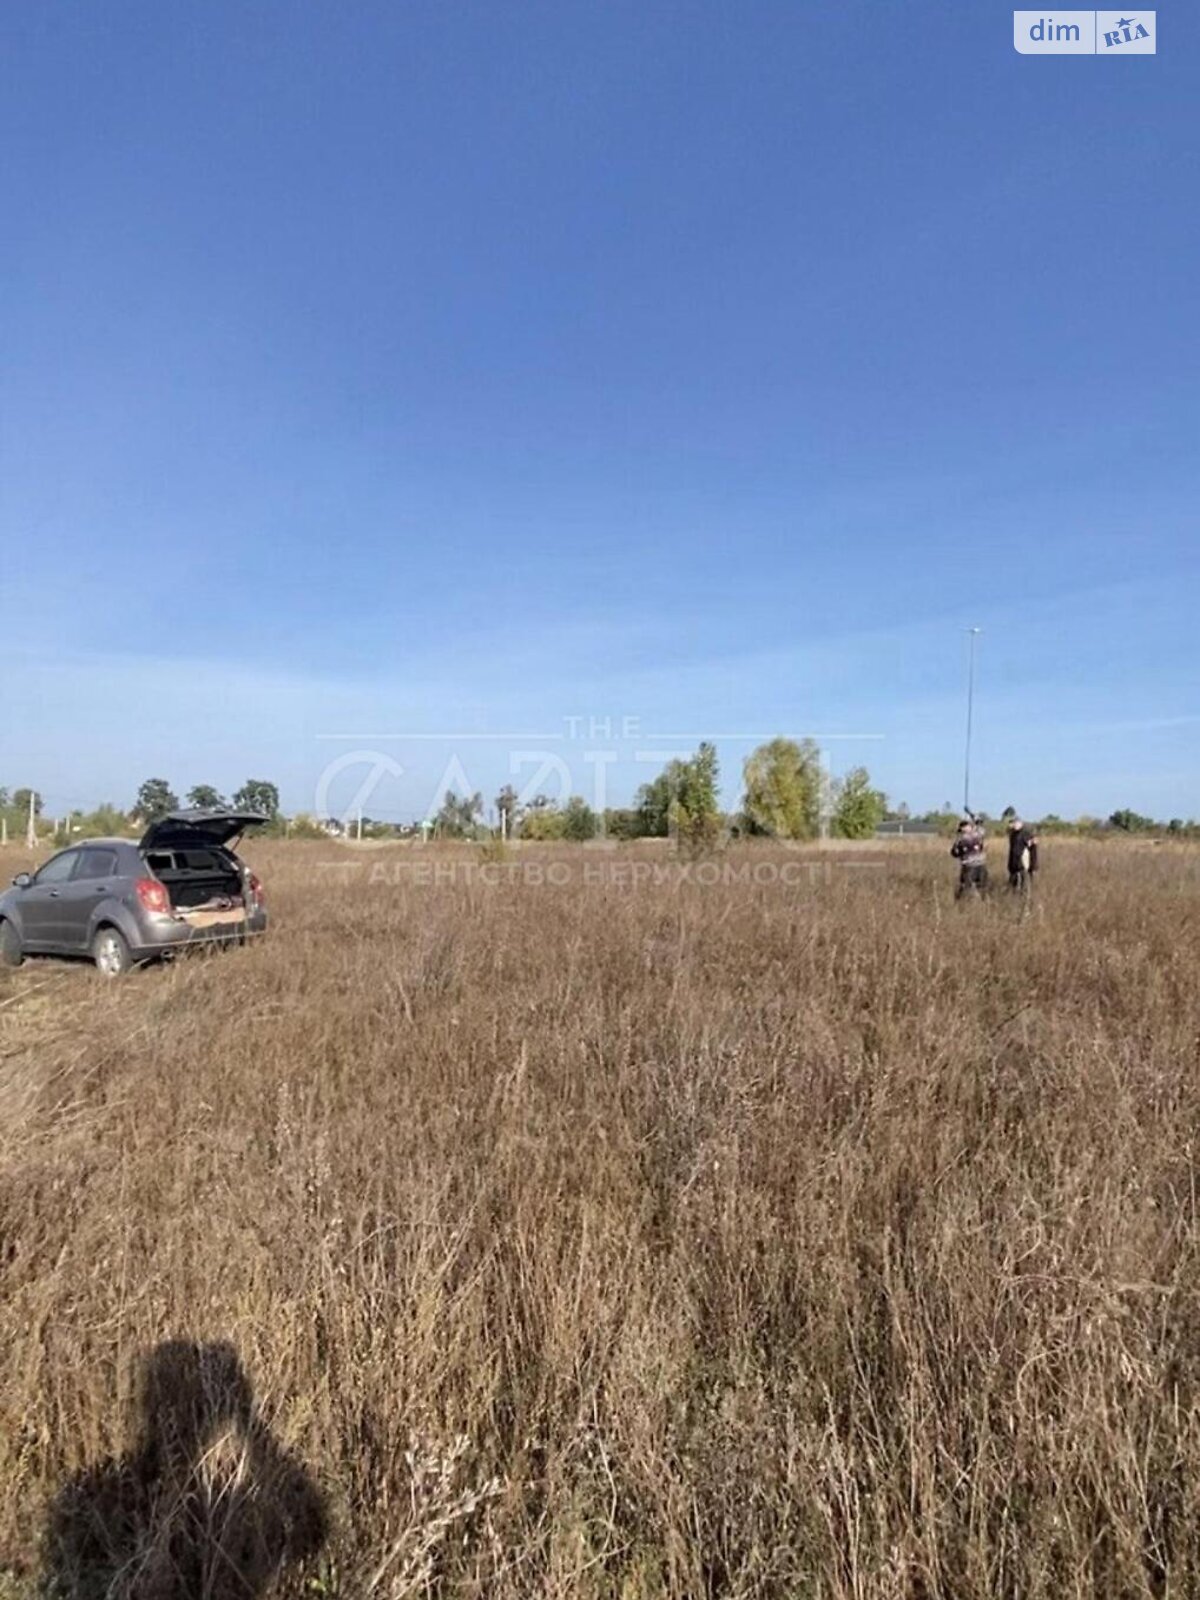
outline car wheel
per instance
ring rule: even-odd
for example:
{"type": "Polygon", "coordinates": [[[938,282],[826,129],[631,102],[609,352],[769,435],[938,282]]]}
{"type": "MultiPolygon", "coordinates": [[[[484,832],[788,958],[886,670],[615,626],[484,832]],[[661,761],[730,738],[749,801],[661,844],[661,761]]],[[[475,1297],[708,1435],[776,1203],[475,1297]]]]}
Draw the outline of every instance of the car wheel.
{"type": "Polygon", "coordinates": [[[117,928],[107,926],[99,929],[92,940],[91,953],[98,972],[106,978],[119,977],[128,971],[133,964],[128,944],[117,928]]]}
{"type": "Polygon", "coordinates": [[[17,967],[22,964],[23,956],[20,938],[12,923],[6,919],[0,922],[0,966],[17,967]]]}

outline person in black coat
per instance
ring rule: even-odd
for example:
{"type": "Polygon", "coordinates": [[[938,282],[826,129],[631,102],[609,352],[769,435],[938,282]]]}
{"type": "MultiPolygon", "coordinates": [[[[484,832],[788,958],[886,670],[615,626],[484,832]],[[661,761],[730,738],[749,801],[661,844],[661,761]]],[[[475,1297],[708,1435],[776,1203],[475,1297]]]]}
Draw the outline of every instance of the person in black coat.
{"type": "Polygon", "coordinates": [[[1033,876],[1038,871],[1038,841],[1035,832],[1014,814],[1008,821],[1008,889],[1015,893],[1027,893],[1032,887],[1033,876]]]}

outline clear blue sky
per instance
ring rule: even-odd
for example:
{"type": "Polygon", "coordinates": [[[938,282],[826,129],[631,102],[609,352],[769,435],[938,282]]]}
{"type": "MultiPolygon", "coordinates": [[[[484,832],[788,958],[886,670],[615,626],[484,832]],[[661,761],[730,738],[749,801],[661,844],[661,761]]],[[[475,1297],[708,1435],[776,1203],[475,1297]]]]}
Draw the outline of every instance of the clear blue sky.
{"type": "MultiPolygon", "coordinates": [[[[321,733],[561,733],[565,716],[640,718],[608,776],[618,799],[648,775],[633,757],[660,733],[864,732],[882,739],[834,747],[835,769],[862,759],[892,796],[920,808],[960,796],[966,623],[981,624],[975,799],[990,808],[1200,815],[1200,655],[1196,649],[1200,495],[1200,22],[1194,5],[1159,8],[1159,55],[1131,60],[1018,57],[1009,9],[979,0],[810,4],[410,0],[179,4],[26,0],[5,9],[0,107],[0,259],[4,288],[0,782],[37,784],[51,810],[131,796],[145,775],[233,788],[249,773],[277,779],[289,808],[310,807],[322,765],[344,750],[321,733]]],[[[406,770],[374,798],[376,812],[419,814],[451,753],[488,795],[507,777],[512,739],[382,745],[406,770]]],[[[745,745],[719,741],[731,800],[745,745]]]]}

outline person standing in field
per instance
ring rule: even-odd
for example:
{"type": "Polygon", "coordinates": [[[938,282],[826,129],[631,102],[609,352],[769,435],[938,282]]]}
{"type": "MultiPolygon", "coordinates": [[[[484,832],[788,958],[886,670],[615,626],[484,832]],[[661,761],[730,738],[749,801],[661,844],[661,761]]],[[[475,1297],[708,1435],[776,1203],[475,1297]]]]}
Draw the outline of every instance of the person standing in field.
{"type": "Polygon", "coordinates": [[[1033,877],[1038,869],[1038,841],[1035,832],[1014,814],[1008,819],[1008,888],[1011,893],[1028,894],[1033,887],[1033,877]]]}
{"type": "Polygon", "coordinates": [[[972,815],[967,814],[959,823],[951,854],[959,863],[959,878],[956,890],[956,900],[972,893],[982,896],[988,889],[988,874],[986,862],[986,838],[984,829],[972,815]]]}

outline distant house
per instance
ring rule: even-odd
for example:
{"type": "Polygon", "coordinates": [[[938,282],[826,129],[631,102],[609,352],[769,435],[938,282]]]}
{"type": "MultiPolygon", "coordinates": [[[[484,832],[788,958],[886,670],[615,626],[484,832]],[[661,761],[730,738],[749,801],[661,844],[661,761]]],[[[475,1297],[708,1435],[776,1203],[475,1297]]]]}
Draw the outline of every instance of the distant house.
{"type": "Polygon", "coordinates": [[[907,836],[937,836],[940,828],[935,823],[908,819],[885,821],[878,824],[876,830],[876,837],[881,839],[907,836]]]}

